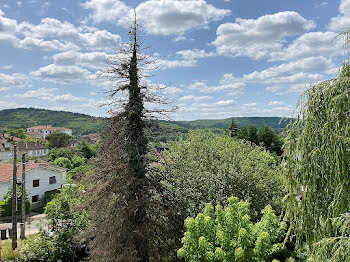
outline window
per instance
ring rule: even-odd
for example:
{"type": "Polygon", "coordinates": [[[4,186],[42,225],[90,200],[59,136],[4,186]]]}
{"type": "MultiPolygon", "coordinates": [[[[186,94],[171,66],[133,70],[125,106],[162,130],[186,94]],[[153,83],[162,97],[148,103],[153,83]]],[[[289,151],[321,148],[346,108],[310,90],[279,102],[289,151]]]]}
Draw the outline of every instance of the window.
{"type": "Polygon", "coordinates": [[[39,195],[36,195],[32,196],[32,203],[40,201],[39,200],[39,195]]]}
{"type": "Polygon", "coordinates": [[[37,180],[33,180],[33,187],[39,187],[39,179],[37,180]]]}
{"type": "Polygon", "coordinates": [[[49,184],[55,184],[56,182],[56,177],[54,176],[50,177],[49,178],[49,184]]]}

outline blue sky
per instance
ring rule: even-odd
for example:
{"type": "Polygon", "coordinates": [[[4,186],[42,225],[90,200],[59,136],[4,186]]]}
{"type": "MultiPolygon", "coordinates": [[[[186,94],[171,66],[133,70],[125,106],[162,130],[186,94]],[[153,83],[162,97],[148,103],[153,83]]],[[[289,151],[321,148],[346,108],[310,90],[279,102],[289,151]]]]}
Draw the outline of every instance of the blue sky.
{"type": "Polygon", "coordinates": [[[295,0],[291,1],[271,0],[153,0],[145,1],[127,0],[65,0],[55,1],[33,0],[0,0],[0,109],[23,107],[33,107],[78,112],[98,116],[105,116],[108,108],[102,105],[108,98],[103,92],[114,84],[98,75],[107,68],[106,59],[118,51],[118,46],[127,41],[128,26],[125,22],[134,7],[145,31],[145,43],[157,60],[158,69],[154,78],[150,79],[151,83],[169,85],[164,95],[173,99],[179,109],[172,117],[178,120],[248,116],[290,116],[293,112],[299,94],[310,84],[336,77],[344,54],[342,37],[336,38],[337,34],[350,27],[350,0],[295,0]]]}

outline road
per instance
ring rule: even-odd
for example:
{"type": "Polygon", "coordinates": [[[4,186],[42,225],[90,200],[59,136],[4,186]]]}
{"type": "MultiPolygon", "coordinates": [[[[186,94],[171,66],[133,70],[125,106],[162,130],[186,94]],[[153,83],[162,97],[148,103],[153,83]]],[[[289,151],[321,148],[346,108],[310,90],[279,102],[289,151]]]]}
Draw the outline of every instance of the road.
{"type": "MultiPolygon", "coordinates": [[[[37,233],[39,232],[40,224],[43,224],[48,221],[45,218],[45,214],[42,214],[33,216],[27,218],[25,225],[26,225],[26,229],[25,230],[26,236],[37,233]]],[[[5,227],[12,227],[12,224],[10,223],[0,223],[0,228],[5,227]]],[[[19,223],[17,226],[18,239],[20,235],[20,232],[19,223]]],[[[47,229],[47,226],[43,226],[44,229],[47,229]]],[[[8,232],[7,233],[7,237],[9,237],[8,232]]]]}

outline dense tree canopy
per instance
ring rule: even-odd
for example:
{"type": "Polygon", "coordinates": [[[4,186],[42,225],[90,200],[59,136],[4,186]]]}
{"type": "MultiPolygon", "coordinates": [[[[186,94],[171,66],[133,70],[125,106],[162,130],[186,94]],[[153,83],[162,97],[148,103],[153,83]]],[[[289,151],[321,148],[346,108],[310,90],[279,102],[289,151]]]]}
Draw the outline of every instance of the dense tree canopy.
{"type": "Polygon", "coordinates": [[[69,146],[71,144],[72,138],[71,136],[65,133],[58,132],[54,132],[45,137],[49,143],[49,146],[52,148],[60,148],[69,146]]]}
{"type": "Polygon", "coordinates": [[[232,195],[236,196],[251,203],[252,214],[254,218],[258,217],[262,209],[269,203],[278,208],[280,200],[283,195],[283,190],[281,169],[277,160],[262,148],[248,144],[241,140],[232,139],[228,136],[214,134],[209,132],[197,130],[190,133],[186,140],[175,143],[169,145],[169,150],[164,153],[164,163],[160,168],[166,177],[166,181],[174,192],[176,196],[183,205],[187,215],[193,216],[201,211],[207,203],[218,204],[222,204],[232,195]]]}

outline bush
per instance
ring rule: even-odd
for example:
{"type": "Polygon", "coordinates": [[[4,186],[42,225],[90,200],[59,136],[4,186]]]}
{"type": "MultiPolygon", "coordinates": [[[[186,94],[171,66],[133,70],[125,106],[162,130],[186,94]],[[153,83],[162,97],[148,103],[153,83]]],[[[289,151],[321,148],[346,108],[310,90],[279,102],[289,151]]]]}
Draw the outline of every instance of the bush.
{"type": "Polygon", "coordinates": [[[242,261],[270,261],[275,258],[284,248],[280,242],[283,238],[286,228],[286,224],[277,218],[273,210],[269,205],[264,208],[262,212],[262,217],[259,223],[252,223],[249,216],[249,203],[240,201],[235,196],[228,199],[229,205],[224,209],[218,204],[215,209],[212,205],[207,205],[203,214],[199,214],[194,218],[188,218],[185,220],[186,232],[182,241],[183,247],[178,250],[178,256],[186,261],[196,262],[217,261],[230,261],[235,262],[242,261]]]}
{"type": "Polygon", "coordinates": [[[73,168],[75,168],[81,166],[85,164],[87,160],[85,157],[77,156],[79,155],[74,155],[74,156],[71,161],[73,166],[73,168]]]}
{"type": "Polygon", "coordinates": [[[92,169],[93,171],[93,167],[88,165],[82,165],[80,166],[75,168],[67,172],[67,177],[74,179],[79,175],[82,174],[86,174],[90,172],[92,169]]]}
{"type": "Polygon", "coordinates": [[[53,164],[64,168],[71,169],[73,168],[73,164],[71,160],[67,158],[63,157],[60,157],[56,159],[53,162],[53,164]]]}
{"type": "Polygon", "coordinates": [[[81,204],[81,192],[82,188],[71,184],[62,188],[60,192],[54,196],[51,202],[49,202],[45,208],[46,217],[51,228],[52,236],[48,236],[47,232],[42,231],[32,240],[28,242],[22,253],[22,261],[46,261],[50,262],[59,261],[79,261],[78,254],[79,247],[73,240],[74,236],[80,232],[86,226],[87,220],[86,212],[82,210],[77,210],[77,206],[81,204]]]}
{"type": "Polygon", "coordinates": [[[60,157],[64,157],[70,159],[72,159],[74,155],[74,151],[72,149],[66,148],[54,148],[50,149],[47,156],[47,160],[50,162],[52,162],[56,160],[56,159],[60,157]]]}
{"type": "Polygon", "coordinates": [[[164,183],[169,189],[174,196],[176,201],[182,204],[181,208],[185,210],[185,216],[193,216],[203,210],[206,204],[211,203],[215,205],[224,203],[228,197],[234,195],[246,201],[249,201],[253,219],[257,219],[260,215],[260,212],[266,205],[271,204],[275,210],[280,211],[281,199],[284,196],[281,169],[278,161],[270,154],[263,149],[257,146],[253,146],[249,143],[226,136],[200,130],[190,132],[186,141],[180,140],[180,142],[169,144],[169,150],[164,152],[164,164],[160,165],[159,170],[165,176],[164,183]]]}
{"type": "MultiPolygon", "coordinates": [[[[12,202],[0,201],[0,216],[5,217],[11,216],[12,214],[12,202]]],[[[30,213],[30,209],[31,205],[30,201],[26,201],[25,210],[26,214],[28,214],[30,213]]],[[[17,214],[19,214],[19,216],[22,212],[21,205],[21,201],[18,201],[18,210],[17,214]]]]}

